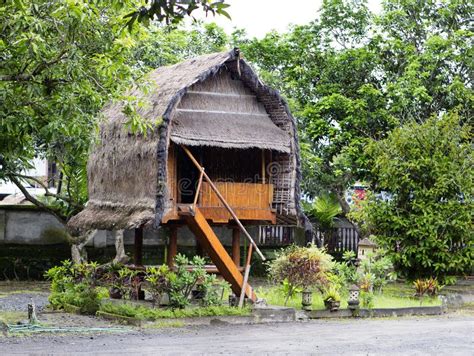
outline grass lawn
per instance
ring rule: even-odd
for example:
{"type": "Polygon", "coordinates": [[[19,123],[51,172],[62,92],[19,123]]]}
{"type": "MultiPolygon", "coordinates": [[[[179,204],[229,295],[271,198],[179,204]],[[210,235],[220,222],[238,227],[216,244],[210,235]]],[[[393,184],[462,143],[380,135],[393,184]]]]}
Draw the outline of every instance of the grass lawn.
{"type": "MultiPolygon", "coordinates": [[[[400,287],[395,284],[387,286],[382,294],[376,293],[374,295],[374,308],[392,308],[415,307],[420,306],[420,299],[410,297],[413,293],[408,287],[400,287]]],[[[264,298],[269,305],[273,305],[284,306],[285,298],[279,287],[273,286],[261,286],[256,289],[256,293],[259,298],[264,298]]],[[[316,291],[313,294],[313,298],[312,309],[319,310],[325,309],[322,295],[316,291]]],[[[437,306],[441,305],[441,301],[437,298],[425,297],[422,301],[421,306],[437,306]]],[[[289,300],[287,306],[299,309],[301,309],[301,294],[298,294],[289,300]]],[[[347,308],[347,295],[342,295],[341,302],[341,308],[347,308]]]]}
{"type": "Polygon", "coordinates": [[[143,320],[156,320],[172,318],[184,318],[208,316],[239,316],[250,315],[251,311],[249,308],[245,308],[241,309],[227,306],[215,306],[201,307],[193,306],[183,309],[153,308],[129,303],[111,304],[113,303],[105,303],[100,306],[100,311],[127,317],[131,317],[143,320]]]}

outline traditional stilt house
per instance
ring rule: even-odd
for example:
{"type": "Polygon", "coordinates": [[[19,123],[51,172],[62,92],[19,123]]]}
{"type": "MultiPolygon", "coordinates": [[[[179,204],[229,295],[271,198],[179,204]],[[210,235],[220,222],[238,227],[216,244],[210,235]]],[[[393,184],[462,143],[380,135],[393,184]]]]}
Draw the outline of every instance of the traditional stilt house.
{"type": "Polygon", "coordinates": [[[236,294],[244,290],[247,297],[256,298],[238,267],[239,235],[241,231],[250,241],[250,256],[253,249],[260,252],[243,226],[250,224],[299,224],[299,157],[295,122],[289,111],[288,106],[278,93],[261,82],[249,65],[240,56],[239,50],[235,50],[198,57],[172,66],[160,68],[150,73],[146,90],[135,88],[129,94],[138,98],[141,103],[137,111],[142,118],[153,123],[155,127],[146,134],[132,134],[125,124],[128,120],[122,103],[112,103],[103,110],[105,119],[100,128],[100,137],[91,154],[88,165],[89,199],[86,209],[71,219],[69,226],[72,230],[91,229],[136,229],[136,244],[140,245],[142,228],[170,227],[171,231],[169,256],[176,252],[177,227],[186,224],[209,255],[222,275],[228,280],[236,294]],[[233,226],[233,260],[225,250],[210,226],[221,224],[233,226]]]}

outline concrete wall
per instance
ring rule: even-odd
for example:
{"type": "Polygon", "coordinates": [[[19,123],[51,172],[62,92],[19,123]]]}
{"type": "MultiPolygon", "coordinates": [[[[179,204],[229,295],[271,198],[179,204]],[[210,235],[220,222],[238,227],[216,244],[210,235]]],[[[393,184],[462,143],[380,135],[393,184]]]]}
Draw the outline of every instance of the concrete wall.
{"type": "MultiPolygon", "coordinates": [[[[69,244],[68,240],[68,236],[64,227],[54,216],[48,213],[39,211],[29,206],[15,206],[13,207],[0,207],[0,244],[39,245],[44,245],[69,244]]],[[[164,245],[167,241],[169,233],[168,229],[163,228],[156,231],[150,229],[144,231],[144,246],[159,246],[164,245]]],[[[102,248],[114,246],[115,240],[114,233],[110,231],[98,230],[88,245],[89,247],[102,248]]],[[[183,226],[178,229],[178,244],[182,246],[195,246],[195,237],[187,227],[183,226]]],[[[225,227],[215,227],[214,230],[219,237],[222,243],[227,246],[231,246],[232,230],[225,227]]],[[[125,245],[133,245],[134,239],[134,230],[127,230],[123,232],[125,245]]],[[[247,231],[255,238],[259,230],[255,227],[249,227],[247,231]]],[[[241,236],[241,243],[243,244],[244,236],[241,236]]]]}
{"type": "Polygon", "coordinates": [[[68,236],[65,231],[64,226],[51,214],[27,207],[0,208],[0,244],[44,245],[64,244],[68,244],[68,236]]]}

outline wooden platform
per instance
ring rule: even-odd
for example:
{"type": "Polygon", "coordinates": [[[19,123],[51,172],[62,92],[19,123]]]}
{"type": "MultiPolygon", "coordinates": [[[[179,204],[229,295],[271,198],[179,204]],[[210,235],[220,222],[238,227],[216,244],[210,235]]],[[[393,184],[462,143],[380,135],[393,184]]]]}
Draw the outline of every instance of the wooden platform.
{"type": "MultiPolygon", "coordinates": [[[[214,183],[232,208],[240,220],[250,224],[257,223],[276,224],[276,213],[271,207],[273,196],[273,184],[220,182],[214,183]]],[[[215,224],[228,224],[232,219],[230,214],[213,191],[208,183],[202,182],[201,193],[198,200],[197,205],[205,219],[215,224]]],[[[171,209],[162,219],[163,224],[173,221],[183,220],[179,213],[180,207],[188,204],[176,204],[171,209]]]]}

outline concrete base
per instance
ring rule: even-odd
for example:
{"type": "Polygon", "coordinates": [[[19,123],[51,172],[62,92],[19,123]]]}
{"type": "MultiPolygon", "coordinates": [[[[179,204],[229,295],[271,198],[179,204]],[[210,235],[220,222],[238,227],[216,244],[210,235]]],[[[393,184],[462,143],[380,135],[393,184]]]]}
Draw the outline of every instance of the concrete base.
{"type": "Polygon", "coordinates": [[[434,307],[419,307],[397,308],[390,308],[366,309],[359,309],[354,311],[347,309],[342,309],[335,312],[331,312],[327,310],[316,310],[305,312],[308,318],[312,319],[333,318],[343,318],[360,317],[364,318],[371,317],[395,317],[419,315],[440,315],[446,312],[446,308],[441,306],[436,306],[434,307]]]}
{"type": "MultiPolygon", "coordinates": [[[[291,308],[274,306],[268,307],[261,307],[253,309],[251,314],[246,316],[209,316],[201,317],[179,318],[166,318],[154,321],[141,320],[139,319],[99,311],[96,315],[103,318],[125,324],[140,326],[156,322],[163,322],[163,324],[168,324],[173,325],[177,323],[181,323],[186,326],[224,325],[256,324],[267,323],[290,322],[296,320],[296,314],[295,309],[291,308]]],[[[126,301],[129,303],[140,305],[145,305],[149,306],[149,302],[137,301],[126,301]]],[[[122,300],[109,300],[107,301],[117,304],[124,303],[122,300]]]]}

